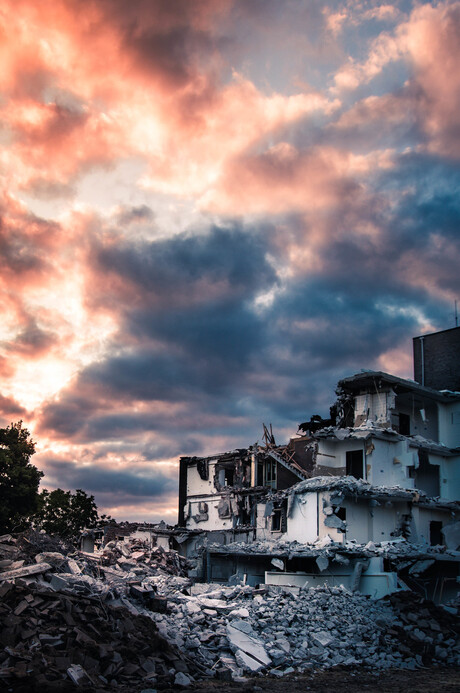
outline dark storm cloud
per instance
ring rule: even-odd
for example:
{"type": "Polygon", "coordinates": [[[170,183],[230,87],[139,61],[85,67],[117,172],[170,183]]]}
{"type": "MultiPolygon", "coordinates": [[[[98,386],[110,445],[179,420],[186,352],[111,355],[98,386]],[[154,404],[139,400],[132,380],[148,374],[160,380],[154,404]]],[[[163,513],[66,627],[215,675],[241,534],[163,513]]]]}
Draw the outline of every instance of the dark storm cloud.
{"type": "Polygon", "coordinates": [[[102,404],[98,399],[97,395],[94,390],[84,392],[78,381],[73,388],[65,390],[63,394],[58,401],[53,401],[47,404],[41,414],[39,430],[43,432],[52,430],[62,438],[72,438],[81,432],[87,422],[96,416],[98,409],[102,404]]]}
{"type": "Polygon", "coordinates": [[[116,220],[118,225],[122,227],[127,226],[133,223],[142,222],[151,222],[154,218],[154,214],[150,207],[145,205],[134,207],[123,207],[117,215],[116,220]]]}
{"type": "Polygon", "coordinates": [[[28,354],[34,357],[38,357],[49,350],[52,345],[58,343],[58,336],[39,327],[34,319],[30,318],[22,331],[18,335],[15,340],[8,345],[8,349],[20,354],[28,354]]]}
{"type": "Polygon", "coordinates": [[[143,496],[158,497],[174,489],[176,485],[175,480],[170,478],[158,471],[151,469],[148,474],[137,473],[126,471],[117,471],[94,465],[77,465],[66,460],[61,460],[54,458],[42,458],[47,470],[47,477],[45,481],[52,482],[57,478],[59,484],[67,489],[83,488],[90,493],[105,492],[109,491],[115,495],[122,494],[129,496],[143,496]]]}
{"type": "Polygon", "coordinates": [[[212,41],[210,36],[203,32],[192,32],[188,26],[183,25],[161,31],[156,31],[152,28],[144,31],[141,27],[135,27],[124,36],[126,46],[138,54],[139,65],[145,70],[151,70],[161,75],[171,85],[175,87],[182,87],[194,77],[191,60],[193,55],[206,53],[210,51],[212,46],[212,41]]]}
{"type": "MultiPolygon", "coordinates": [[[[289,426],[318,411],[327,414],[337,380],[362,368],[375,368],[381,355],[404,344],[410,350],[410,338],[419,332],[419,312],[441,329],[448,310],[444,300],[411,280],[421,267],[430,271],[430,286],[455,287],[459,256],[452,250],[444,258],[445,244],[455,241],[460,217],[456,169],[431,156],[400,156],[398,167],[374,176],[371,196],[345,196],[338,207],[324,216],[331,231],[330,242],[316,248],[317,262],[309,271],[283,280],[282,289],[265,309],[254,311],[253,299],[259,294],[281,285],[267,257],[275,256],[282,267],[283,251],[275,224],[264,228],[211,228],[208,233],[194,236],[182,235],[166,240],[94,247],[93,266],[99,279],[90,284],[94,299],[107,302],[123,321],[112,355],[86,368],[71,387],[43,410],[42,427],[81,442],[131,440],[138,436],[159,435],[158,440],[145,442],[146,460],[200,452],[204,435],[232,435],[253,439],[263,419],[289,426]],[[164,410],[134,412],[128,408],[136,400],[149,405],[164,401],[164,410]],[[375,235],[358,233],[359,222],[377,229],[375,235]],[[109,297],[103,294],[108,281],[113,287],[109,297]],[[119,411],[108,411],[108,402],[115,402],[119,411]],[[186,407],[177,412],[172,408],[177,402],[186,407]]],[[[291,237],[303,245],[309,232],[300,216],[282,219],[283,239],[290,228],[291,237]]]]}
{"type": "Polygon", "coordinates": [[[182,235],[165,240],[96,248],[97,270],[103,273],[113,273],[132,284],[138,291],[138,298],[149,305],[153,296],[160,299],[157,310],[169,310],[176,299],[202,303],[231,302],[235,297],[250,298],[256,290],[263,288],[275,280],[275,274],[266,257],[270,228],[247,230],[236,225],[230,228],[212,227],[208,234],[193,236],[182,235]],[[219,293],[224,283],[224,294],[219,293]]]}
{"type": "MultiPolygon", "coordinates": [[[[319,408],[326,414],[337,379],[365,367],[373,368],[382,354],[407,342],[420,330],[416,311],[422,311],[435,324],[444,327],[440,318],[446,304],[411,282],[398,263],[416,254],[432,268],[432,280],[441,286],[456,280],[455,257],[446,258],[441,268],[434,266],[441,261],[442,248],[432,244],[431,235],[436,229],[442,238],[453,238],[458,224],[458,200],[454,193],[455,173],[448,168],[441,169],[434,158],[410,162],[402,158],[401,169],[375,179],[375,196],[358,203],[352,196],[330,215],[331,242],[317,249],[317,268],[283,281],[283,289],[265,310],[255,312],[252,302],[256,295],[280,284],[267,258],[279,241],[275,229],[212,228],[208,233],[134,245],[122,244],[96,248],[93,261],[102,291],[111,277],[117,278],[109,302],[123,319],[114,354],[84,369],[74,385],[43,411],[42,427],[82,441],[126,439],[154,432],[163,437],[150,451],[156,459],[182,452],[174,433],[178,426],[188,451],[203,444],[193,435],[238,431],[251,437],[262,416],[286,423],[300,420],[319,408]],[[105,406],[110,400],[128,412],[130,401],[165,402],[165,412],[109,413],[105,406]],[[412,193],[398,198],[396,207],[372,203],[406,185],[412,193]],[[375,237],[357,234],[353,225],[357,221],[372,223],[379,230],[375,237]],[[199,417],[174,413],[169,407],[178,402],[199,412],[199,417]],[[427,180],[443,174],[438,193],[426,196],[427,180]],[[243,414],[252,417],[246,427],[235,418],[243,414]]],[[[290,224],[294,238],[301,226],[294,216],[283,221],[283,233],[290,224]]],[[[95,297],[105,300],[96,285],[91,284],[95,297]]]]}
{"type": "Polygon", "coordinates": [[[12,398],[4,396],[0,394],[0,413],[3,419],[9,422],[10,417],[24,417],[27,413],[25,409],[21,406],[12,398]]]}
{"type": "MultiPolygon", "coordinates": [[[[249,234],[238,228],[227,229],[213,228],[208,234],[194,237],[182,236],[167,240],[133,246],[124,245],[99,249],[96,263],[101,289],[105,291],[106,281],[115,275],[122,283],[109,299],[123,318],[122,329],[117,338],[116,353],[86,368],[72,385],[54,402],[49,403],[42,412],[41,430],[55,430],[60,435],[84,440],[109,439],[132,435],[137,431],[156,430],[170,431],[171,426],[188,426],[191,431],[201,423],[189,415],[184,422],[183,412],[177,416],[169,410],[155,414],[116,414],[106,411],[110,401],[121,411],[133,401],[186,403],[200,413],[202,422],[207,420],[206,412],[227,417],[226,421],[207,422],[215,428],[232,426],[228,418],[237,413],[233,398],[239,382],[242,389],[253,359],[263,350],[265,325],[251,308],[251,302],[259,291],[268,289],[276,283],[276,276],[266,257],[269,234],[264,238],[256,230],[249,234]]],[[[100,295],[92,284],[93,298],[100,295]]]]}
{"type": "Polygon", "coordinates": [[[93,4],[102,12],[103,21],[117,27],[121,40],[124,54],[131,56],[137,70],[159,79],[168,87],[174,89],[184,87],[196,77],[198,64],[208,70],[211,56],[219,43],[226,40],[214,31],[214,16],[221,13],[220,5],[208,0],[198,0],[192,3],[182,0],[137,0],[127,3],[120,0],[94,0],[93,4]]]}
{"type": "Polygon", "coordinates": [[[218,392],[234,384],[248,366],[252,356],[262,347],[264,326],[252,309],[250,304],[258,292],[273,287],[277,276],[266,258],[268,235],[264,240],[258,231],[247,233],[237,228],[229,229],[213,228],[208,235],[191,237],[183,236],[168,240],[132,247],[126,246],[101,249],[98,255],[98,272],[115,274],[130,286],[128,292],[115,297],[124,315],[124,328],[141,342],[137,349],[94,365],[85,372],[84,380],[103,384],[110,383],[111,388],[139,398],[172,400],[189,399],[196,392],[218,392]],[[134,290],[134,301],[125,301],[134,290]],[[152,344],[142,345],[147,340],[152,344]]]}

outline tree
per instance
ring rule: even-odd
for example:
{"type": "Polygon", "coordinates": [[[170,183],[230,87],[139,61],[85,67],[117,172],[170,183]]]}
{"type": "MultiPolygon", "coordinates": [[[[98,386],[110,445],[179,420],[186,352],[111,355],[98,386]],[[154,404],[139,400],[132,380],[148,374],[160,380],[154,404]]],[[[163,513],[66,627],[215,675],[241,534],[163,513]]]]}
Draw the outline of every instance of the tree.
{"type": "Polygon", "coordinates": [[[22,427],[22,420],[5,428],[0,429],[0,534],[24,529],[29,523],[30,516],[36,511],[38,502],[38,487],[43,473],[30,463],[30,458],[35,452],[35,443],[31,440],[29,431],[22,427]]]}
{"type": "Polygon", "coordinates": [[[49,534],[55,534],[65,537],[75,536],[86,527],[94,527],[98,520],[98,512],[93,495],[89,496],[82,490],[78,488],[74,494],[59,488],[50,492],[44,489],[39,496],[39,509],[34,519],[37,526],[49,534]]]}

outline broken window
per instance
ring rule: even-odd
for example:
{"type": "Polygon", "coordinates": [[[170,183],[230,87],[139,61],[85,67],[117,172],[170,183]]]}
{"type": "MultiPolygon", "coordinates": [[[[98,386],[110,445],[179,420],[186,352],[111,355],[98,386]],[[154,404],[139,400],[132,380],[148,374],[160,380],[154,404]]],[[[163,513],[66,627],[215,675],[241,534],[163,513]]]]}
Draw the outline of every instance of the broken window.
{"type": "Polygon", "coordinates": [[[335,513],[339,519],[345,522],[346,522],[346,509],[345,507],[342,507],[335,509],[335,513]]]}
{"type": "Polygon", "coordinates": [[[356,479],[360,479],[364,478],[363,467],[363,450],[354,450],[352,451],[346,451],[346,474],[355,477],[356,479]]]}
{"type": "Polygon", "coordinates": [[[281,531],[281,508],[278,508],[274,510],[272,517],[272,523],[271,530],[274,531],[281,531]]]}
{"type": "Polygon", "coordinates": [[[403,413],[399,413],[399,423],[398,430],[401,435],[410,436],[410,416],[407,414],[403,413]]]}
{"type": "Polygon", "coordinates": [[[208,461],[203,459],[204,460],[198,460],[197,465],[197,470],[199,475],[202,480],[208,480],[209,478],[209,466],[208,461]]]}
{"type": "Polygon", "coordinates": [[[416,488],[425,492],[428,496],[435,497],[440,495],[440,470],[439,466],[430,464],[428,452],[422,448],[418,449],[419,465],[417,470],[416,468],[415,485],[416,488]]]}
{"type": "Polygon", "coordinates": [[[268,458],[265,463],[264,486],[267,486],[271,488],[276,488],[276,460],[268,458]]]}
{"type": "Polygon", "coordinates": [[[442,525],[443,527],[442,521],[430,521],[430,545],[434,546],[443,544],[442,525]]]}
{"type": "Polygon", "coordinates": [[[274,507],[272,515],[271,531],[276,532],[287,532],[287,501],[285,498],[278,507],[274,507]]]}

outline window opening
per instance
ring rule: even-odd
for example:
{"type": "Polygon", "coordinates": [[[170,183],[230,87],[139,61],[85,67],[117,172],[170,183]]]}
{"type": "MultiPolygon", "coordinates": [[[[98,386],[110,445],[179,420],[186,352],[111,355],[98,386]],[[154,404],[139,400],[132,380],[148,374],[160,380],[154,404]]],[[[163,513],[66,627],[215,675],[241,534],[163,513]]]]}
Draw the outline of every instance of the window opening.
{"type": "Polygon", "coordinates": [[[363,471],[363,450],[355,450],[351,451],[346,451],[346,474],[353,476],[358,479],[364,478],[363,471]]]}
{"type": "Polygon", "coordinates": [[[443,536],[441,531],[442,529],[442,521],[430,521],[430,545],[434,546],[443,544],[443,536]]]}
{"type": "Polygon", "coordinates": [[[409,436],[411,435],[410,430],[410,416],[407,414],[403,413],[399,413],[399,433],[402,435],[409,436]]]}

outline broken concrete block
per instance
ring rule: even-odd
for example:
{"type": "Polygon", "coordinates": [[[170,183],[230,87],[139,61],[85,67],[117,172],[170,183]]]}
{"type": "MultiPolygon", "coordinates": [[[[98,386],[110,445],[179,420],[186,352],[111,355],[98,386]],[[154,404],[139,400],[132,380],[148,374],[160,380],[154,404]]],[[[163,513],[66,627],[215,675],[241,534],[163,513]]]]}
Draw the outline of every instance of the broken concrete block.
{"type": "Polygon", "coordinates": [[[21,568],[15,570],[5,571],[0,574],[0,581],[9,580],[22,577],[26,577],[46,572],[51,570],[51,565],[47,563],[43,563],[39,565],[34,565],[24,566],[21,568]]]}
{"type": "Polygon", "coordinates": [[[409,570],[409,574],[416,576],[424,572],[436,562],[433,560],[428,559],[426,560],[417,561],[409,570]]]}
{"type": "Polygon", "coordinates": [[[316,560],[316,563],[320,571],[321,572],[322,572],[328,568],[329,562],[328,558],[325,556],[318,556],[316,560]]]}
{"type": "Polygon", "coordinates": [[[248,609],[242,607],[238,609],[232,610],[229,614],[230,617],[233,617],[241,619],[247,618],[249,617],[249,613],[248,609]]]}
{"type": "Polygon", "coordinates": [[[69,677],[77,686],[95,685],[91,678],[81,665],[77,664],[74,664],[66,670],[69,677]]]}
{"type": "Polygon", "coordinates": [[[328,632],[324,631],[316,632],[312,637],[313,641],[318,645],[322,647],[327,647],[332,643],[334,639],[328,632]]]}
{"type": "Polygon", "coordinates": [[[59,575],[55,574],[54,573],[51,577],[50,585],[54,590],[59,591],[63,589],[65,589],[69,587],[69,582],[64,578],[59,575]]]}
{"type": "Polygon", "coordinates": [[[262,669],[265,665],[260,662],[241,650],[235,650],[235,658],[238,665],[244,670],[248,670],[252,672],[256,672],[262,669]]]}
{"type": "Polygon", "coordinates": [[[248,634],[254,631],[253,630],[252,626],[247,622],[242,620],[235,620],[233,621],[232,622],[232,626],[240,630],[244,633],[248,634]]]}
{"type": "Polygon", "coordinates": [[[190,615],[201,613],[201,608],[199,604],[195,601],[187,601],[184,606],[184,610],[190,615]]]}
{"type": "Polygon", "coordinates": [[[174,684],[181,687],[187,687],[191,685],[192,681],[189,676],[181,672],[179,672],[175,674],[174,684]]]}
{"type": "Polygon", "coordinates": [[[69,570],[73,575],[78,575],[82,573],[82,571],[80,567],[77,562],[73,559],[67,558],[67,562],[69,570]]]}
{"type": "Polygon", "coordinates": [[[280,570],[284,570],[284,561],[278,558],[274,558],[270,561],[272,565],[280,570]]]}
{"type": "Polygon", "coordinates": [[[229,624],[227,624],[227,635],[232,651],[241,651],[252,658],[256,664],[252,663],[250,668],[254,671],[269,665],[271,661],[261,641],[257,638],[251,635],[245,633],[229,624]],[[251,667],[259,665],[256,670],[251,667]]]}

